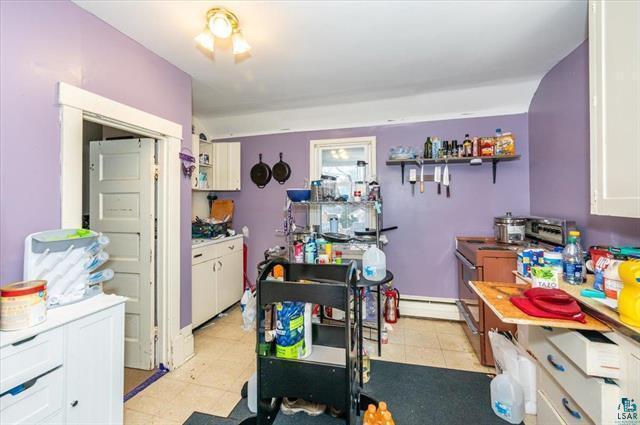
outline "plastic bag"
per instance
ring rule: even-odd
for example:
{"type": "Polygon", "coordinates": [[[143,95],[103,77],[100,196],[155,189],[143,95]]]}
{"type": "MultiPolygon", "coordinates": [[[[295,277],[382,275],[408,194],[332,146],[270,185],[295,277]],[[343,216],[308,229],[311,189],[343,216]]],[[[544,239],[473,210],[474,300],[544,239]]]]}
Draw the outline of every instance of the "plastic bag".
{"type": "Polygon", "coordinates": [[[251,290],[247,288],[244,292],[241,301],[241,307],[243,322],[243,330],[248,331],[254,328],[255,319],[256,315],[256,299],[255,294],[251,292],[251,290]]]}

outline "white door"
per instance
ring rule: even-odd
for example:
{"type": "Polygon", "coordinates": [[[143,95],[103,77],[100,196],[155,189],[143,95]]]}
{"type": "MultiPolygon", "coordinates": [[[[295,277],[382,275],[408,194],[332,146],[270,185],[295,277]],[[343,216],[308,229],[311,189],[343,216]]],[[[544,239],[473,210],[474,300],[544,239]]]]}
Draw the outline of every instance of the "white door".
{"type": "Polygon", "coordinates": [[[107,249],[111,257],[107,266],[114,270],[115,278],[104,285],[104,291],[128,297],[125,310],[125,367],[149,370],[155,367],[154,346],[155,329],[154,300],[155,283],[154,262],[154,188],[155,162],[154,153],[155,141],[151,139],[129,139],[125,140],[97,141],[90,143],[90,229],[107,234],[111,241],[107,249]]]}

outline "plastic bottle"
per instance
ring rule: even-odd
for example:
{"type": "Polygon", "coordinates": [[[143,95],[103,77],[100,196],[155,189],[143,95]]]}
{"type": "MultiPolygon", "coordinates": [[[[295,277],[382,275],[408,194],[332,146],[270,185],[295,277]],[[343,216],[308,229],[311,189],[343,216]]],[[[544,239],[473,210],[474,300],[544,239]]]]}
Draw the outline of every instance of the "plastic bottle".
{"type": "Polygon", "coordinates": [[[498,137],[502,136],[502,129],[500,128],[496,128],[495,132],[495,136],[498,137]]]}
{"type": "Polygon", "coordinates": [[[491,399],[491,405],[493,410],[496,415],[512,424],[520,424],[524,417],[524,394],[521,386],[507,373],[502,373],[493,378],[490,385],[491,399]]]}
{"type": "Polygon", "coordinates": [[[580,232],[576,231],[570,231],[568,239],[568,243],[563,250],[562,255],[563,279],[568,283],[576,285],[579,285],[583,283],[584,271],[585,270],[583,253],[580,244],[580,232]]]}
{"type": "Polygon", "coordinates": [[[312,234],[309,240],[305,245],[305,262],[308,263],[315,263],[315,261],[317,254],[317,246],[315,238],[315,235],[312,234]]]}
{"type": "Polygon", "coordinates": [[[391,412],[387,411],[383,413],[383,425],[395,425],[395,423],[392,417],[392,416],[391,412]]]}
{"type": "Polygon", "coordinates": [[[373,281],[380,281],[384,279],[386,275],[386,256],[380,249],[375,246],[371,246],[363,255],[362,259],[363,265],[363,272],[365,279],[373,281]]]}
{"type": "Polygon", "coordinates": [[[369,404],[363,418],[363,425],[376,425],[376,406],[372,404],[369,404]]]}
{"type": "Polygon", "coordinates": [[[364,296],[365,304],[365,316],[363,319],[368,321],[372,321],[376,319],[376,314],[377,310],[376,303],[376,299],[374,293],[368,287],[365,291],[365,298],[364,296]]]}
{"type": "Polygon", "coordinates": [[[386,402],[382,401],[380,401],[378,405],[378,409],[376,413],[376,424],[383,424],[384,422],[384,413],[388,413],[387,406],[386,402]]]}

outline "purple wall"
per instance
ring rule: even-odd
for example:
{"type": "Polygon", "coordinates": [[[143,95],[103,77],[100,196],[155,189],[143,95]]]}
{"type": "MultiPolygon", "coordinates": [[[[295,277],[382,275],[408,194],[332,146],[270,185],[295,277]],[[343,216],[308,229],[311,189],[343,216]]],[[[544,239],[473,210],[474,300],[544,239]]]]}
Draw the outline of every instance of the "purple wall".
{"type": "Polygon", "coordinates": [[[572,219],[583,233],[584,245],[605,244],[640,244],[640,219],[590,215],[589,100],[588,59],[588,41],[585,41],[547,73],[541,82],[532,100],[529,111],[530,169],[530,201],[532,214],[572,219]]]}
{"type": "MultiPolygon", "coordinates": [[[[184,146],[190,146],[191,112],[191,78],[174,66],[71,2],[50,1],[36,2],[1,2],[0,46],[1,56],[0,84],[2,88],[0,136],[1,201],[0,220],[0,284],[22,279],[23,239],[29,233],[60,227],[60,131],[57,102],[57,82],[63,81],[178,123],[183,126],[184,146]]],[[[191,193],[188,180],[184,178],[181,197],[182,217],[181,227],[183,248],[181,254],[181,327],[191,323],[190,211],[191,207],[191,193]]]]}
{"type": "MultiPolygon", "coordinates": [[[[493,217],[509,210],[517,214],[529,213],[528,133],[526,113],[516,115],[448,120],[398,125],[278,134],[229,139],[242,142],[242,192],[222,196],[236,200],[234,223],[237,230],[246,225],[250,228],[248,273],[251,279],[255,279],[255,266],[266,248],[283,242],[282,238],[275,235],[275,229],[282,229],[286,188],[301,187],[309,173],[309,140],[371,136],[377,137],[377,167],[379,180],[383,186],[385,226],[398,225],[399,229],[388,233],[390,244],[386,246],[388,268],[396,275],[395,283],[403,294],[453,298],[457,297],[456,272],[454,257],[454,236],[459,235],[493,235],[493,217]],[[491,135],[497,127],[511,131],[517,136],[517,150],[523,157],[521,161],[501,163],[498,168],[497,184],[491,183],[491,166],[472,167],[462,164],[450,166],[452,179],[451,199],[437,195],[434,183],[426,183],[425,192],[412,198],[409,184],[400,185],[400,167],[385,166],[389,148],[396,145],[422,146],[427,135],[436,135],[442,138],[463,140],[465,132],[475,135],[491,135]],[[292,179],[282,186],[273,181],[264,189],[259,189],[250,181],[249,172],[258,159],[258,153],[263,152],[265,163],[274,164],[280,151],[284,152],[284,158],[292,167],[292,179]]],[[[425,173],[433,174],[433,165],[425,168],[425,173]]]]}

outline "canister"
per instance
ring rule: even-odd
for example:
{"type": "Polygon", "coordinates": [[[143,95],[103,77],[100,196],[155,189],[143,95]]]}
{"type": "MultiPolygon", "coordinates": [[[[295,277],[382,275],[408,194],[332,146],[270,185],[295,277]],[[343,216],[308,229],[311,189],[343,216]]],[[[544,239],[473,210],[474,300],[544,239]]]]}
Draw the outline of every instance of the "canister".
{"type": "Polygon", "coordinates": [[[9,284],[0,288],[0,330],[4,331],[19,330],[40,324],[46,320],[46,281],[42,280],[35,280],[33,281],[22,281],[9,284]]]}

